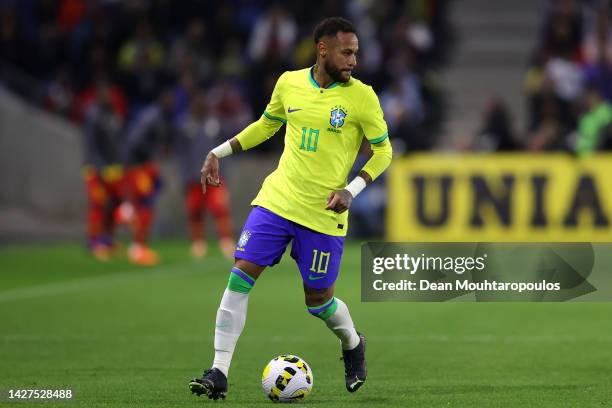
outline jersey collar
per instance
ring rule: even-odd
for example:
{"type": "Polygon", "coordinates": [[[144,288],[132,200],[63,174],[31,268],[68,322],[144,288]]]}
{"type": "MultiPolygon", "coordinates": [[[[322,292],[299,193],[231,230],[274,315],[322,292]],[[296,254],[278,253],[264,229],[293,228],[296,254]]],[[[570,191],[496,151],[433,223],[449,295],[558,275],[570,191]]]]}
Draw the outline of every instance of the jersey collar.
{"type": "MultiPolygon", "coordinates": [[[[315,82],[313,72],[314,66],[312,66],[308,71],[308,77],[310,82],[316,89],[320,89],[320,87],[316,81],[315,82]]],[[[341,82],[335,82],[323,89],[331,89],[336,87],[341,84],[339,83],[341,82]]]]}

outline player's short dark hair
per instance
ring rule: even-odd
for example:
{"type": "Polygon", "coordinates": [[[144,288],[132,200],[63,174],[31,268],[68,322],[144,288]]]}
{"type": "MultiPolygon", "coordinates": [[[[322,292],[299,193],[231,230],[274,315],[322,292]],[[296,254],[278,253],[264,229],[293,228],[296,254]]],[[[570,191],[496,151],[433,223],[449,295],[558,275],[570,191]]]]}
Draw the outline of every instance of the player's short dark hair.
{"type": "Polygon", "coordinates": [[[338,32],[352,33],[356,34],[356,30],[353,24],[348,20],[344,18],[340,17],[330,17],[323,20],[315,27],[313,35],[315,44],[319,42],[322,37],[329,36],[336,36],[338,32]]]}

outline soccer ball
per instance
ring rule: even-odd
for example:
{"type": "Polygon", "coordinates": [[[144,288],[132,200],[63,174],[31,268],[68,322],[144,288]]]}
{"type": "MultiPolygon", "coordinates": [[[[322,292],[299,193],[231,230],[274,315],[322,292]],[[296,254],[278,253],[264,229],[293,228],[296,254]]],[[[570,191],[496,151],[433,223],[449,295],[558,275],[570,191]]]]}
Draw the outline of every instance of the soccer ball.
{"type": "Polygon", "coordinates": [[[264,369],[262,376],[262,384],[264,392],[273,402],[293,402],[305,399],[311,391],[313,384],[313,375],[309,366],[304,360],[297,356],[291,355],[281,355],[271,360],[264,369]]]}

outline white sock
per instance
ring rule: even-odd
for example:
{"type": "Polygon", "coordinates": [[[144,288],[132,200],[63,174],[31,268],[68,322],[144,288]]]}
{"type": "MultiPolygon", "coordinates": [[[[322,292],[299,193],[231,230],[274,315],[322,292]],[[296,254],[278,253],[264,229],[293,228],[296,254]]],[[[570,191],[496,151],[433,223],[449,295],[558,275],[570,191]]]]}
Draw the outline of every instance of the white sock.
{"type": "Polygon", "coordinates": [[[236,344],[245,324],[248,304],[248,294],[238,293],[226,289],[222,298],[221,303],[216,316],[215,337],[214,341],[215,355],[213,363],[213,367],[218,369],[228,376],[229,368],[236,344]]]}
{"type": "Polygon", "coordinates": [[[333,315],[332,315],[325,321],[327,326],[332,330],[341,341],[343,350],[352,350],[359,344],[360,340],[359,336],[356,331],[347,306],[344,302],[337,298],[336,297],[337,308],[333,315]]]}

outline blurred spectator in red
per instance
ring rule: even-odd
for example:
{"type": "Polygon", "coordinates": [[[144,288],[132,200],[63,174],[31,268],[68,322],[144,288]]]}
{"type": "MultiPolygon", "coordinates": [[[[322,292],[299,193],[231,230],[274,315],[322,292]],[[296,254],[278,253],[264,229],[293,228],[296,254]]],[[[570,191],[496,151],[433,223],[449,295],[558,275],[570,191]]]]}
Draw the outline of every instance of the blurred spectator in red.
{"type": "Polygon", "coordinates": [[[234,136],[252,122],[252,116],[249,108],[241,91],[228,79],[222,79],[217,81],[207,94],[209,110],[223,123],[221,138],[228,139],[234,136]]]}
{"type": "Polygon", "coordinates": [[[554,0],[549,2],[549,8],[544,25],[544,31],[542,37],[542,43],[541,47],[547,57],[563,56],[575,61],[580,61],[582,58],[582,47],[583,26],[582,5],[579,1],[573,0],[554,0]]]}
{"type": "Polygon", "coordinates": [[[62,34],[66,35],[70,34],[77,25],[83,20],[86,15],[87,9],[87,2],[84,0],[61,0],[57,16],[58,27],[62,34]]]}
{"type": "Polygon", "coordinates": [[[235,245],[232,235],[232,230],[229,206],[229,194],[224,180],[219,187],[212,187],[203,195],[200,183],[200,170],[202,163],[202,158],[225,138],[221,136],[221,130],[224,125],[220,119],[209,109],[206,94],[200,90],[194,96],[191,103],[189,112],[180,120],[179,127],[180,128],[177,148],[179,169],[185,191],[185,204],[188,218],[189,232],[191,240],[191,254],[196,258],[202,258],[206,255],[208,246],[205,234],[205,220],[206,212],[210,211],[215,220],[219,239],[219,245],[222,252],[228,259],[233,259],[233,252],[235,245]]]}
{"type": "Polygon", "coordinates": [[[90,85],[78,95],[75,105],[75,109],[72,116],[78,122],[82,121],[85,113],[98,97],[97,92],[102,88],[107,89],[110,106],[115,114],[123,120],[127,119],[128,109],[128,101],[121,87],[110,83],[104,76],[94,79],[91,85],[90,85]]]}

